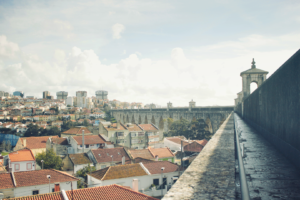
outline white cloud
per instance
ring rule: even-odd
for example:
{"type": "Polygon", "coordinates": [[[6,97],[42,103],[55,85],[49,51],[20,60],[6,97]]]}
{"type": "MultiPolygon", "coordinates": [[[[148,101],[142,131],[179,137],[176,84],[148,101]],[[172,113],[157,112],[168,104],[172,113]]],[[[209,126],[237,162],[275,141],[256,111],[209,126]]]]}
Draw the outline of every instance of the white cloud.
{"type": "MultiPolygon", "coordinates": [[[[88,91],[88,95],[92,96],[96,90],[104,89],[109,91],[109,98],[123,101],[127,101],[149,103],[153,102],[165,106],[168,101],[173,102],[174,106],[187,106],[189,100],[194,99],[199,106],[212,105],[232,105],[237,92],[241,91],[242,84],[239,73],[250,68],[252,57],[256,59],[258,68],[269,71],[272,73],[293,54],[296,50],[277,50],[261,51],[249,47],[255,45],[260,48],[264,48],[272,43],[275,38],[269,38],[268,42],[264,43],[259,42],[263,36],[250,36],[234,41],[230,41],[212,45],[196,51],[201,55],[211,51],[216,54],[221,53],[220,49],[225,49],[230,52],[246,49],[243,53],[234,54],[230,57],[224,58],[216,56],[194,59],[190,59],[185,56],[185,50],[179,47],[170,49],[169,56],[162,59],[142,58],[135,53],[130,55],[123,59],[112,64],[103,64],[94,50],[83,50],[78,47],[74,47],[68,52],[57,48],[53,53],[53,62],[45,61],[36,55],[21,52],[15,64],[9,64],[0,60],[0,73],[2,82],[0,87],[4,90],[22,90],[29,95],[41,95],[42,91],[47,90],[54,92],[61,90],[67,90],[70,96],[74,96],[76,90],[84,90],[88,91]]],[[[275,46],[284,44],[288,42],[298,41],[298,37],[289,35],[291,36],[281,36],[276,39],[275,46]],[[279,42],[283,44],[276,44],[279,42]]],[[[11,44],[12,42],[6,40],[5,44],[11,44]]],[[[14,46],[18,45],[13,42],[14,46]]]]}
{"type": "Polygon", "coordinates": [[[118,23],[112,26],[113,39],[120,39],[121,37],[121,33],[124,32],[125,28],[125,26],[121,24],[118,23]]]}
{"type": "Polygon", "coordinates": [[[14,58],[19,51],[19,48],[18,44],[8,41],[5,35],[0,35],[0,59],[1,57],[4,58],[14,58]]]}

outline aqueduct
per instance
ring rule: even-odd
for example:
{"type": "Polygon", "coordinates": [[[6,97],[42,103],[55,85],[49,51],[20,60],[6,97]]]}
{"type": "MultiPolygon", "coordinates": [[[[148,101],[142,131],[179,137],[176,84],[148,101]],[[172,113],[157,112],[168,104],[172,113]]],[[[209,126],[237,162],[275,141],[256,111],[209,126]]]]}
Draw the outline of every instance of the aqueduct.
{"type": "Polygon", "coordinates": [[[136,123],[140,124],[151,123],[155,124],[159,129],[164,131],[164,132],[168,131],[168,124],[167,119],[171,117],[174,121],[179,120],[183,118],[191,122],[194,119],[203,119],[206,123],[208,125],[209,131],[215,133],[223,122],[235,108],[232,106],[225,106],[203,107],[194,107],[194,105],[191,106],[191,101],[190,103],[190,107],[176,107],[172,108],[169,103],[167,108],[138,109],[121,109],[111,110],[111,114],[115,117],[116,120],[122,123],[136,123]]]}

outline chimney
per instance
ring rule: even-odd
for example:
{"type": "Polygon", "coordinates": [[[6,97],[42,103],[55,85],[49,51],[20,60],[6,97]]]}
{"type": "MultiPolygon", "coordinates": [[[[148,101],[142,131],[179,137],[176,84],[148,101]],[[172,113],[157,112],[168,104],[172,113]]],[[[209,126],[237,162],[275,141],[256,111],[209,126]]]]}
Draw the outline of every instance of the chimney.
{"type": "Polygon", "coordinates": [[[123,156],[122,159],[122,165],[126,164],[125,163],[125,156],[123,156]]]}
{"type": "Polygon", "coordinates": [[[26,147],[26,139],[24,137],[23,142],[23,146],[26,147]]]}
{"type": "Polygon", "coordinates": [[[121,128],[120,127],[120,123],[121,122],[117,121],[117,129],[121,128]]]}
{"type": "Polygon", "coordinates": [[[155,161],[158,161],[159,157],[157,154],[155,157],[155,161]]]}
{"type": "Polygon", "coordinates": [[[84,130],[82,130],[82,151],[84,154],[84,146],[85,148],[84,143],[84,130]]]}
{"type": "Polygon", "coordinates": [[[133,179],[133,184],[132,182],[133,186],[133,190],[136,192],[138,192],[138,188],[139,190],[138,185],[138,179],[133,179]]]}

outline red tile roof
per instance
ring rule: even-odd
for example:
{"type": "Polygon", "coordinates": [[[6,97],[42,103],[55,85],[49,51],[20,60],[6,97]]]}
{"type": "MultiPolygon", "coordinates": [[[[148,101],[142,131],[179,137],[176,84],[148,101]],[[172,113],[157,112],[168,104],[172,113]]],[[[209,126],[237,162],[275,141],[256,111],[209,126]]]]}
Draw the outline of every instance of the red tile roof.
{"type": "MultiPolygon", "coordinates": [[[[84,136],[84,144],[88,145],[93,144],[102,144],[106,142],[98,135],[87,135],[89,136],[84,136]]],[[[82,136],[73,136],[73,138],[74,138],[78,145],[82,145],[82,136]]]]}
{"type": "Polygon", "coordinates": [[[75,127],[73,128],[72,128],[64,132],[63,133],[63,134],[76,135],[82,135],[82,130],[84,130],[84,134],[91,134],[91,132],[85,127],[75,127]]]}
{"type": "Polygon", "coordinates": [[[26,137],[20,138],[21,141],[23,146],[28,148],[31,149],[35,149],[46,148],[46,144],[47,140],[51,137],[52,138],[60,138],[57,136],[43,136],[41,137],[26,137]],[[24,145],[25,143],[24,139],[25,141],[26,139],[26,145],[24,145]]]}
{"type": "Polygon", "coordinates": [[[67,138],[52,138],[52,142],[56,144],[64,145],[68,145],[68,141],[67,138]]]}
{"type": "MultiPolygon", "coordinates": [[[[90,188],[78,189],[72,191],[70,190],[65,192],[70,200],[99,200],[97,199],[106,200],[159,200],[155,198],[142,193],[133,191],[133,190],[126,187],[113,184],[113,185],[94,187],[90,188]]],[[[64,200],[63,196],[62,196],[61,192],[53,192],[55,193],[50,193],[44,194],[34,195],[23,197],[11,198],[5,200],[64,200]]]]}
{"type": "Polygon", "coordinates": [[[77,154],[70,154],[68,155],[70,159],[74,165],[78,165],[92,163],[92,162],[88,157],[86,154],[87,153],[79,153],[77,154]]]}
{"type": "Polygon", "coordinates": [[[104,126],[104,128],[108,131],[125,130],[126,130],[125,125],[124,126],[121,122],[119,128],[117,128],[117,123],[112,123],[111,126],[110,124],[108,128],[108,126],[104,126]]]}
{"type": "Polygon", "coordinates": [[[204,146],[209,142],[205,139],[201,140],[195,140],[195,141],[203,146],[204,146]]]}
{"type": "MultiPolygon", "coordinates": [[[[57,170],[51,169],[47,169],[43,170],[27,171],[17,172],[13,172],[15,179],[16,183],[16,187],[21,187],[37,185],[49,184],[49,179],[48,181],[47,175],[51,175],[50,183],[63,182],[75,181],[80,180],[72,176],[57,170]]],[[[12,173],[7,173],[3,174],[0,174],[0,180],[3,180],[10,182],[12,182],[13,181],[8,178],[12,179],[11,174],[12,173]]],[[[14,186],[8,183],[8,184],[2,186],[8,188],[13,188],[14,186]]],[[[2,181],[0,181],[0,186],[3,184],[2,181]]],[[[0,188],[1,189],[5,189],[1,187],[0,188]]]]}
{"type": "Polygon", "coordinates": [[[131,124],[129,125],[125,125],[127,130],[132,131],[142,131],[142,129],[138,126],[135,124],[131,124]]]}
{"type": "MultiPolygon", "coordinates": [[[[182,139],[178,137],[170,137],[165,139],[169,139],[168,140],[181,145],[181,141],[182,139]]],[[[190,143],[187,143],[189,142],[184,141],[183,142],[183,146],[184,146],[190,143]]]]}
{"type": "Polygon", "coordinates": [[[102,169],[95,171],[89,174],[91,176],[100,180],[108,180],[124,178],[131,177],[140,176],[144,176],[148,175],[139,163],[135,163],[137,164],[132,164],[122,165],[112,166],[102,169]]]}
{"type": "Polygon", "coordinates": [[[15,162],[30,161],[35,161],[35,158],[31,150],[29,149],[21,149],[23,150],[19,150],[8,154],[9,158],[11,162],[15,162]]]}
{"type": "Polygon", "coordinates": [[[167,173],[174,172],[178,171],[179,167],[179,166],[168,161],[155,161],[157,162],[153,162],[143,163],[143,164],[148,170],[151,174],[160,174],[162,173],[161,168],[164,167],[163,173],[167,173]]]}
{"type": "Polygon", "coordinates": [[[12,177],[10,173],[0,173],[0,189],[14,188],[14,185],[12,177]]]}
{"type": "Polygon", "coordinates": [[[150,152],[153,156],[154,157],[158,156],[160,158],[174,157],[175,156],[172,152],[168,147],[160,148],[150,148],[149,146],[149,150],[150,152]]]}
{"type": "Polygon", "coordinates": [[[205,140],[196,140],[189,144],[185,146],[184,147],[184,151],[199,152],[201,152],[204,147],[208,141],[204,139],[205,140]]]}
{"type": "Polygon", "coordinates": [[[143,130],[148,131],[158,131],[158,129],[154,126],[152,125],[154,124],[139,124],[139,125],[143,130]]]}
{"type": "Polygon", "coordinates": [[[156,158],[154,157],[153,156],[148,149],[131,149],[127,151],[132,155],[130,156],[134,159],[138,157],[146,159],[152,159],[156,158]]]}
{"type": "Polygon", "coordinates": [[[125,156],[125,161],[131,160],[130,159],[128,155],[122,146],[117,148],[99,149],[92,149],[91,151],[93,154],[97,162],[98,163],[107,162],[111,162],[112,160],[111,155],[113,155],[113,162],[120,161],[118,162],[122,161],[122,157],[125,156]]]}

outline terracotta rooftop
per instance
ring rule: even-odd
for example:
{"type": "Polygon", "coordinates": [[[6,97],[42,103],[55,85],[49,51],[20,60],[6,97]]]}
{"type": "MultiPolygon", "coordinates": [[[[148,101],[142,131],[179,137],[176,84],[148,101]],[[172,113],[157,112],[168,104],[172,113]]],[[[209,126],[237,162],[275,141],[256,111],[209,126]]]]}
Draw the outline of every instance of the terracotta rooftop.
{"type": "Polygon", "coordinates": [[[124,130],[126,130],[125,125],[124,126],[121,122],[119,128],[117,128],[117,123],[112,123],[112,124],[106,127],[104,125],[104,128],[108,131],[124,130]]]}
{"type": "Polygon", "coordinates": [[[14,188],[13,180],[11,174],[9,173],[0,173],[0,189],[14,188]]]}
{"type": "Polygon", "coordinates": [[[98,149],[92,149],[91,151],[95,158],[97,162],[98,163],[109,162],[113,161],[112,160],[111,154],[113,156],[113,160],[114,162],[119,161],[119,162],[122,161],[122,157],[125,156],[125,161],[131,160],[130,159],[128,155],[124,149],[123,147],[118,147],[116,148],[98,149]]]}
{"type": "MultiPolygon", "coordinates": [[[[86,135],[88,136],[84,136],[84,144],[88,145],[93,144],[100,144],[105,143],[105,139],[104,141],[103,138],[98,135],[86,135]]],[[[82,136],[73,136],[73,137],[77,143],[78,145],[82,145],[82,136]]]]}
{"type": "Polygon", "coordinates": [[[156,158],[154,157],[153,156],[148,149],[131,149],[127,151],[132,155],[130,156],[134,159],[138,157],[146,159],[152,159],[156,158]]]}
{"type": "Polygon", "coordinates": [[[160,148],[150,148],[149,146],[149,150],[150,152],[153,156],[154,157],[158,156],[160,158],[173,157],[175,156],[172,152],[168,147],[160,148]]]}
{"type": "Polygon", "coordinates": [[[151,124],[139,124],[140,127],[146,131],[158,131],[158,129],[154,126],[151,124]]]}
{"type": "Polygon", "coordinates": [[[30,161],[35,161],[35,158],[31,150],[29,149],[20,149],[22,150],[15,151],[11,153],[8,154],[8,156],[11,162],[15,162],[30,161]]]}
{"type": "Polygon", "coordinates": [[[168,161],[157,161],[153,162],[143,163],[143,164],[148,170],[151,174],[161,174],[161,168],[164,167],[163,173],[167,173],[174,172],[178,171],[179,167],[179,166],[175,164],[168,161]]]}
{"type": "MultiPolygon", "coordinates": [[[[68,199],[73,200],[99,200],[97,199],[106,200],[159,200],[155,198],[142,193],[133,191],[133,190],[126,187],[113,184],[113,185],[94,187],[90,188],[78,189],[71,191],[66,191],[66,193],[68,197],[68,199]]],[[[51,193],[35,195],[34,195],[23,197],[12,198],[6,199],[4,200],[64,200],[63,196],[62,196],[61,192],[55,192],[51,193]]]]}
{"type": "Polygon", "coordinates": [[[144,131],[142,129],[135,124],[131,124],[129,125],[125,125],[127,130],[132,131],[144,131]]]}
{"type": "MultiPolygon", "coordinates": [[[[169,138],[165,138],[168,139],[170,141],[175,142],[173,143],[180,144],[181,146],[181,141],[182,139],[178,137],[167,137],[169,138]]],[[[183,142],[183,146],[188,145],[186,144],[190,144],[188,142],[184,141],[183,142]]]]}
{"type": "Polygon", "coordinates": [[[14,186],[11,173],[8,173],[0,174],[0,189],[19,187],[31,186],[36,185],[40,185],[49,184],[49,179],[47,179],[47,175],[51,175],[50,183],[63,182],[76,181],[80,180],[72,176],[54,169],[44,169],[46,170],[25,171],[17,172],[13,172],[15,178],[16,184],[16,186],[14,186]]]}
{"type": "Polygon", "coordinates": [[[82,135],[82,130],[84,130],[84,134],[91,134],[91,132],[85,127],[75,127],[73,128],[72,128],[64,132],[63,133],[63,134],[76,135],[82,135]]]}
{"type": "Polygon", "coordinates": [[[203,146],[204,146],[209,142],[205,139],[201,140],[195,140],[196,142],[203,146]]]}
{"type": "Polygon", "coordinates": [[[47,140],[51,137],[52,138],[59,138],[59,136],[44,136],[40,137],[23,137],[18,140],[21,140],[23,146],[28,148],[31,149],[35,149],[46,148],[46,144],[47,140]],[[26,145],[24,145],[25,143],[24,139],[25,141],[26,139],[26,145]]]}
{"type": "Polygon", "coordinates": [[[139,163],[135,163],[137,164],[119,165],[115,166],[111,166],[106,168],[95,171],[89,174],[91,176],[100,180],[108,180],[124,178],[131,177],[139,176],[143,176],[148,175],[139,163]]]}
{"type": "Polygon", "coordinates": [[[142,162],[143,164],[146,163],[151,162],[155,162],[157,161],[142,158],[138,157],[134,159],[134,161],[133,159],[134,163],[138,163],[142,162]]]}
{"type": "Polygon", "coordinates": [[[196,140],[189,144],[185,146],[184,147],[184,151],[199,152],[201,152],[204,147],[207,143],[208,141],[204,139],[205,140],[196,140]]]}
{"type": "Polygon", "coordinates": [[[68,145],[68,141],[67,138],[52,138],[52,142],[56,144],[64,145],[68,145]]]}
{"type": "Polygon", "coordinates": [[[87,153],[80,153],[76,154],[70,154],[68,155],[73,164],[76,165],[85,164],[92,163],[91,161],[86,154],[87,153]]]}

